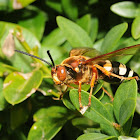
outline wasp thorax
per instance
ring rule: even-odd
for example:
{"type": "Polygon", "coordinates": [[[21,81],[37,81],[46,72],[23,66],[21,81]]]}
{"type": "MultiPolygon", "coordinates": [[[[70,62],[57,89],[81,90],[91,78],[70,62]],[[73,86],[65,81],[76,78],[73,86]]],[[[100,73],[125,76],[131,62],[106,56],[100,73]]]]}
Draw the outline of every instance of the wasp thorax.
{"type": "Polygon", "coordinates": [[[53,79],[56,84],[61,84],[66,78],[67,73],[66,72],[66,68],[63,66],[57,66],[51,69],[53,70],[51,72],[53,79]]]}

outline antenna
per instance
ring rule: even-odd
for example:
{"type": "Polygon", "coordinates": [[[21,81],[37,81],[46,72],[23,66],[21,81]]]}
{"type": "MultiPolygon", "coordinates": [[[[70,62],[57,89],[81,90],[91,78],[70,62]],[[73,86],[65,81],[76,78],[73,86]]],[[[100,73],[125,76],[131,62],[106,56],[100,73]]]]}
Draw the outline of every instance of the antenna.
{"type": "MultiPolygon", "coordinates": [[[[17,52],[30,56],[40,60],[46,63],[51,67],[55,66],[50,64],[50,63],[43,59],[31,54],[18,50],[14,50],[17,52]]],[[[51,57],[51,59],[52,59],[52,58],[51,57]]]]}
{"type": "Polygon", "coordinates": [[[55,66],[54,62],[51,55],[49,50],[47,50],[47,53],[51,61],[53,66],[55,66]]]}

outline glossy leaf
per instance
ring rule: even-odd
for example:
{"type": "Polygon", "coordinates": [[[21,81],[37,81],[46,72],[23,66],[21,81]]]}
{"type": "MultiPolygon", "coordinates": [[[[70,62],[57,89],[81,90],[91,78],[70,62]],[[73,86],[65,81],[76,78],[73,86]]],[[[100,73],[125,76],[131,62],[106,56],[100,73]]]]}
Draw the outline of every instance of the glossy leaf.
{"type": "Polygon", "coordinates": [[[113,136],[109,136],[104,134],[98,133],[86,133],[88,134],[84,134],[78,137],[77,140],[98,140],[96,139],[101,140],[106,140],[116,138],[113,136]]]}
{"type": "Polygon", "coordinates": [[[34,118],[37,122],[33,124],[33,125],[30,130],[28,137],[28,140],[32,140],[33,139],[38,140],[42,140],[42,138],[45,139],[49,140],[53,138],[61,129],[66,122],[70,116],[68,118],[67,110],[66,108],[57,106],[52,106],[54,107],[46,108],[42,109],[37,112],[34,116],[34,118]]]}
{"type": "Polygon", "coordinates": [[[111,136],[115,136],[118,137],[119,136],[119,132],[120,131],[116,130],[116,128],[111,126],[112,125],[106,124],[100,124],[101,130],[105,133],[111,136]]]}
{"type": "Polygon", "coordinates": [[[131,131],[130,131],[132,127],[132,123],[134,115],[132,115],[123,126],[122,128],[125,135],[129,135],[131,131]]]}
{"type": "Polygon", "coordinates": [[[77,24],[81,27],[89,34],[91,26],[91,17],[88,13],[87,15],[85,15],[79,19],[77,20],[77,24]]]}
{"type": "Polygon", "coordinates": [[[57,23],[59,27],[62,31],[69,42],[72,46],[73,47],[77,47],[81,46],[88,47],[92,47],[93,45],[91,40],[85,31],[79,26],[73,22],[63,17],[59,16],[57,18],[57,23]]]}
{"type": "Polygon", "coordinates": [[[3,0],[1,0],[0,3],[0,10],[11,10],[12,9],[11,4],[10,2],[3,0]]]}
{"type": "Polygon", "coordinates": [[[132,24],[131,32],[134,39],[136,39],[140,38],[140,16],[137,16],[134,20],[132,24]]]}
{"type": "Polygon", "coordinates": [[[66,51],[64,47],[57,46],[51,45],[47,46],[43,46],[41,49],[42,53],[42,57],[40,57],[46,60],[51,63],[51,62],[47,54],[46,53],[47,50],[50,50],[51,55],[52,54],[54,62],[56,63],[54,64],[59,64],[65,59],[68,57],[69,57],[69,55],[67,51],[66,51]],[[53,55],[56,54],[58,55],[53,55]]]}
{"type": "MultiPolygon", "coordinates": [[[[2,46],[4,42],[4,41],[8,34],[10,30],[18,31],[16,30],[20,29],[22,31],[23,37],[26,41],[28,45],[32,48],[36,46],[37,46],[39,49],[41,45],[40,44],[36,37],[29,31],[28,30],[24,28],[19,26],[19,25],[11,23],[6,22],[2,22],[1,20],[0,25],[0,27],[3,29],[1,33],[0,34],[0,41],[1,39],[0,46],[2,46]]],[[[27,72],[28,70],[28,72],[32,69],[30,65],[32,59],[30,57],[23,55],[22,56],[18,54],[17,53],[14,59],[10,59],[14,67],[21,69],[27,72]]],[[[16,49],[23,50],[23,47],[16,39],[15,42],[16,49]]]]}
{"type": "Polygon", "coordinates": [[[120,136],[119,135],[118,140],[137,140],[137,139],[132,137],[126,136],[120,136]]]}
{"type": "Polygon", "coordinates": [[[3,81],[1,77],[0,80],[0,111],[4,110],[7,106],[8,104],[4,97],[3,92],[3,81]]]}
{"type": "Polygon", "coordinates": [[[80,129],[83,130],[87,129],[88,128],[92,128],[97,127],[95,128],[99,127],[99,124],[94,122],[89,119],[85,117],[77,117],[79,118],[74,118],[72,121],[73,126],[75,126],[80,129]]]}
{"type": "Polygon", "coordinates": [[[34,93],[35,93],[35,92],[41,83],[42,81],[42,72],[38,70],[39,71],[34,71],[30,73],[25,74],[17,72],[12,73],[6,77],[5,81],[4,82],[4,88],[3,90],[4,96],[9,103],[13,105],[16,104],[17,104],[23,101],[29,97],[34,93]]]}
{"type": "Polygon", "coordinates": [[[42,120],[46,118],[53,118],[57,119],[60,118],[58,119],[66,117],[66,115],[68,112],[68,111],[65,107],[57,106],[51,106],[53,107],[46,108],[42,108],[35,113],[33,117],[35,122],[36,121],[42,120]]]}
{"type": "Polygon", "coordinates": [[[31,6],[29,7],[28,5],[28,8],[24,11],[23,12],[23,16],[25,17],[22,17],[26,20],[21,20],[17,23],[20,25],[25,28],[29,30],[33,33],[34,33],[35,36],[40,40],[41,40],[43,35],[45,26],[45,21],[46,23],[47,18],[44,12],[40,10],[35,7],[31,6]],[[29,13],[32,18],[27,18],[29,17],[29,13]],[[33,17],[32,15],[35,13],[35,14],[33,17]]]}
{"type": "MultiPolygon", "coordinates": [[[[126,39],[122,42],[122,43],[118,49],[126,47],[131,46],[138,44],[140,44],[140,39],[136,40],[135,40],[131,37],[126,39]]],[[[134,55],[128,55],[122,58],[117,60],[118,61],[124,64],[126,64],[130,59],[133,59],[135,56],[136,55],[137,60],[139,57],[137,57],[139,53],[137,51],[138,54],[133,53],[135,52],[133,49],[131,53],[134,54],[136,54],[134,55]]],[[[136,68],[134,69],[136,73],[138,71],[136,71],[138,68],[137,69],[136,68]]],[[[132,68],[133,69],[133,65],[132,67],[131,65],[130,68],[132,68]]],[[[131,63],[132,61],[132,60],[129,62],[131,63]]],[[[135,63],[133,63],[134,65],[135,66],[135,63]]]]}
{"type": "Polygon", "coordinates": [[[10,117],[10,124],[12,129],[14,130],[15,129],[26,122],[29,116],[28,106],[29,104],[28,103],[26,104],[25,103],[18,105],[14,106],[11,108],[10,117]]]}
{"type": "MultiPolygon", "coordinates": [[[[105,123],[105,122],[109,124],[111,124],[112,119],[109,113],[103,104],[97,99],[93,96],[92,95],[92,99],[91,103],[95,103],[90,105],[92,106],[89,108],[88,109],[85,113],[84,116],[85,116],[96,122],[101,123],[105,123]],[[100,107],[100,111],[99,109],[100,107]]],[[[70,91],[70,98],[72,102],[78,111],[79,109],[78,93],[78,90],[74,89],[70,91]]],[[[82,104],[83,106],[88,104],[88,99],[89,93],[88,93],[84,91],[81,92],[82,96],[82,104]]]]}
{"type": "Polygon", "coordinates": [[[49,7],[60,13],[62,13],[63,9],[62,11],[62,6],[60,2],[60,0],[55,1],[57,0],[47,0],[46,3],[49,7]]]}
{"type": "Polygon", "coordinates": [[[63,44],[66,39],[62,32],[59,28],[57,28],[53,30],[50,34],[43,38],[42,45],[45,46],[61,46],[59,45],[63,44]]]}
{"type": "MultiPolygon", "coordinates": [[[[119,132],[116,130],[117,129],[109,125],[105,124],[101,124],[100,127],[101,125],[101,130],[107,134],[111,136],[117,136],[115,137],[119,136],[119,132]]],[[[110,103],[105,103],[105,106],[111,115],[113,122],[115,122],[114,114],[113,109],[113,105],[110,103]]]]}
{"type": "MultiPolygon", "coordinates": [[[[140,60],[140,53],[138,51],[133,57],[130,62],[130,67],[135,70],[135,71],[139,76],[140,74],[140,64],[139,66],[140,60]]],[[[139,40],[140,40],[140,39],[139,38],[139,40]]]]}
{"type": "Polygon", "coordinates": [[[140,113],[140,96],[139,93],[137,97],[136,107],[136,111],[139,115],[140,113]]]}
{"type": "Polygon", "coordinates": [[[61,0],[62,4],[62,7],[65,13],[69,18],[74,20],[77,19],[78,15],[78,6],[77,6],[75,1],[73,0],[61,0]]]}
{"type": "Polygon", "coordinates": [[[92,18],[91,21],[91,25],[90,34],[89,34],[91,38],[92,41],[94,42],[96,39],[98,31],[98,27],[99,23],[98,22],[98,18],[92,18]]]}
{"type": "Polygon", "coordinates": [[[113,12],[120,16],[128,18],[133,18],[139,15],[140,11],[139,9],[139,5],[134,2],[130,1],[121,1],[123,2],[119,2],[112,5],[111,8],[112,12],[113,12]]]}
{"type": "Polygon", "coordinates": [[[89,4],[93,4],[98,2],[98,0],[89,0],[88,2],[89,4]]]}
{"type": "Polygon", "coordinates": [[[136,138],[140,137],[140,127],[134,134],[135,139],[136,138]]]}
{"type": "Polygon", "coordinates": [[[111,115],[112,119],[112,121],[113,119],[115,123],[115,121],[113,109],[113,105],[110,103],[106,103],[105,106],[111,115]]]}
{"type": "Polygon", "coordinates": [[[120,109],[119,118],[119,122],[122,127],[127,121],[134,113],[136,105],[136,99],[133,99],[129,98],[131,99],[126,99],[123,103],[120,109]]]}
{"type": "Polygon", "coordinates": [[[111,52],[115,50],[116,50],[117,46],[116,47],[117,43],[126,31],[128,27],[128,24],[127,23],[123,23],[118,25],[117,25],[110,30],[106,35],[103,42],[101,47],[102,49],[102,53],[106,53],[111,52]]]}
{"type": "Polygon", "coordinates": [[[17,71],[17,69],[16,68],[6,64],[0,62],[0,77],[4,77],[2,76],[7,75],[15,71],[17,71]]]}
{"type": "Polygon", "coordinates": [[[73,111],[77,110],[76,109],[70,100],[69,96],[66,92],[66,94],[64,94],[63,99],[64,100],[62,100],[65,106],[69,109],[73,111]]]}
{"type": "Polygon", "coordinates": [[[97,92],[98,94],[98,91],[102,88],[103,84],[103,81],[99,81],[101,82],[97,83],[93,89],[93,94],[94,96],[97,92]]]}
{"type": "Polygon", "coordinates": [[[54,119],[47,118],[42,120],[41,120],[35,123],[34,124],[31,128],[28,135],[28,140],[42,140],[42,138],[44,139],[51,140],[61,129],[66,122],[66,120],[57,120],[57,121],[54,119]]]}
{"type": "Polygon", "coordinates": [[[31,3],[35,1],[36,0],[17,0],[19,1],[13,0],[13,8],[16,9],[20,9],[24,7],[25,7],[31,3]],[[21,6],[21,8],[18,8],[19,3],[21,6]]]}
{"type": "Polygon", "coordinates": [[[134,110],[136,106],[132,104],[135,104],[137,95],[137,85],[135,80],[129,80],[131,81],[126,81],[121,84],[117,90],[115,95],[113,103],[115,116],[118,122],[122,124],[120,125],[124,125],[124,124],[131,116],[132,114],[133,116],[134,110]],[[124,111],[127,110],[126,117],[125,114],[122,114],[123,110],[124,111]],[[129,111],[129,105],[131,109],[129,111]],[[123,117],[125,118],[123,121],[123,117]],[[130,100],[131,99],[133,100],[130,100]],[[130,114],[127,114],[128,113],[130,114]]]}

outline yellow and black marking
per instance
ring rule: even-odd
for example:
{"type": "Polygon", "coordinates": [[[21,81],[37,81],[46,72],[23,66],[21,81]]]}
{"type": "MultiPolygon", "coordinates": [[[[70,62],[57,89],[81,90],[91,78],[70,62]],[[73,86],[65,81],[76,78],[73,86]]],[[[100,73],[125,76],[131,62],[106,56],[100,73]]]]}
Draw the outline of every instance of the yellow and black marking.
{"type": "MultiPolygon", "coordinates": [[[[125,78],[129,77],[133,77],[137,76],[138,77],[137,81],[138,85],[138,89],[140,92],[140,78],[136,72],[135,72],[125,65],[121,63],[113,61],[112,62],[108,60],[105,61],[98,64],[103,67],[103,68],[112,73],[122,77],[127,77],[125,78]]],[[[105,81],[113,84],[122,82],[124,80],[113,76],[109,76],[105,75],[102,71],[98,69],[99,78],[103,79],[105,81]]]]}

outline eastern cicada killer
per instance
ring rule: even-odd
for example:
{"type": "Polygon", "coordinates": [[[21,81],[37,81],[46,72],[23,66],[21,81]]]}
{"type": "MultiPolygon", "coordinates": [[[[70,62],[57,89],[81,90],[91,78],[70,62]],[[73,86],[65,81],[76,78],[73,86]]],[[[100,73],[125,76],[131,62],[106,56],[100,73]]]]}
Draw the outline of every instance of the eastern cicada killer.
{"type": "Polygon", "coordinates": [[[17,50],[14,50],[20,53],[22,53],[41,60],[45,62],[52,67],[51,73],[52,75],[53,80],[56,85],[65,85],[70,86],[70,84],[74,84],[78,85],[79,99],[79,103],[81,110],[83,107],[81,101],[81,85],[84,84],[90,84],[89,102],[87,107],[91,106],[91,99],[93,88],[96,82],[100,79],[102,79],[110,83],[119,83],[123,81],[123,80],[127,80],[136,79],[139,89],[140,87],[140,77],[132,70],[125,65],[121,63],[115,61],[115,59],[119,59],[122,58],[127,55],[133,55],[136,51],[140,49],[140,44],[136,45],[124,48],[111,52],[104,54],[102,54],[95,49],[93,48],[76,48],[71,50],[70,52],[70,56],[63,61],[60,65],[55,65],[49,51],[47,51],[48,54],[52,62],[52,65],[48,62],[36,56],[17,50]]]}

